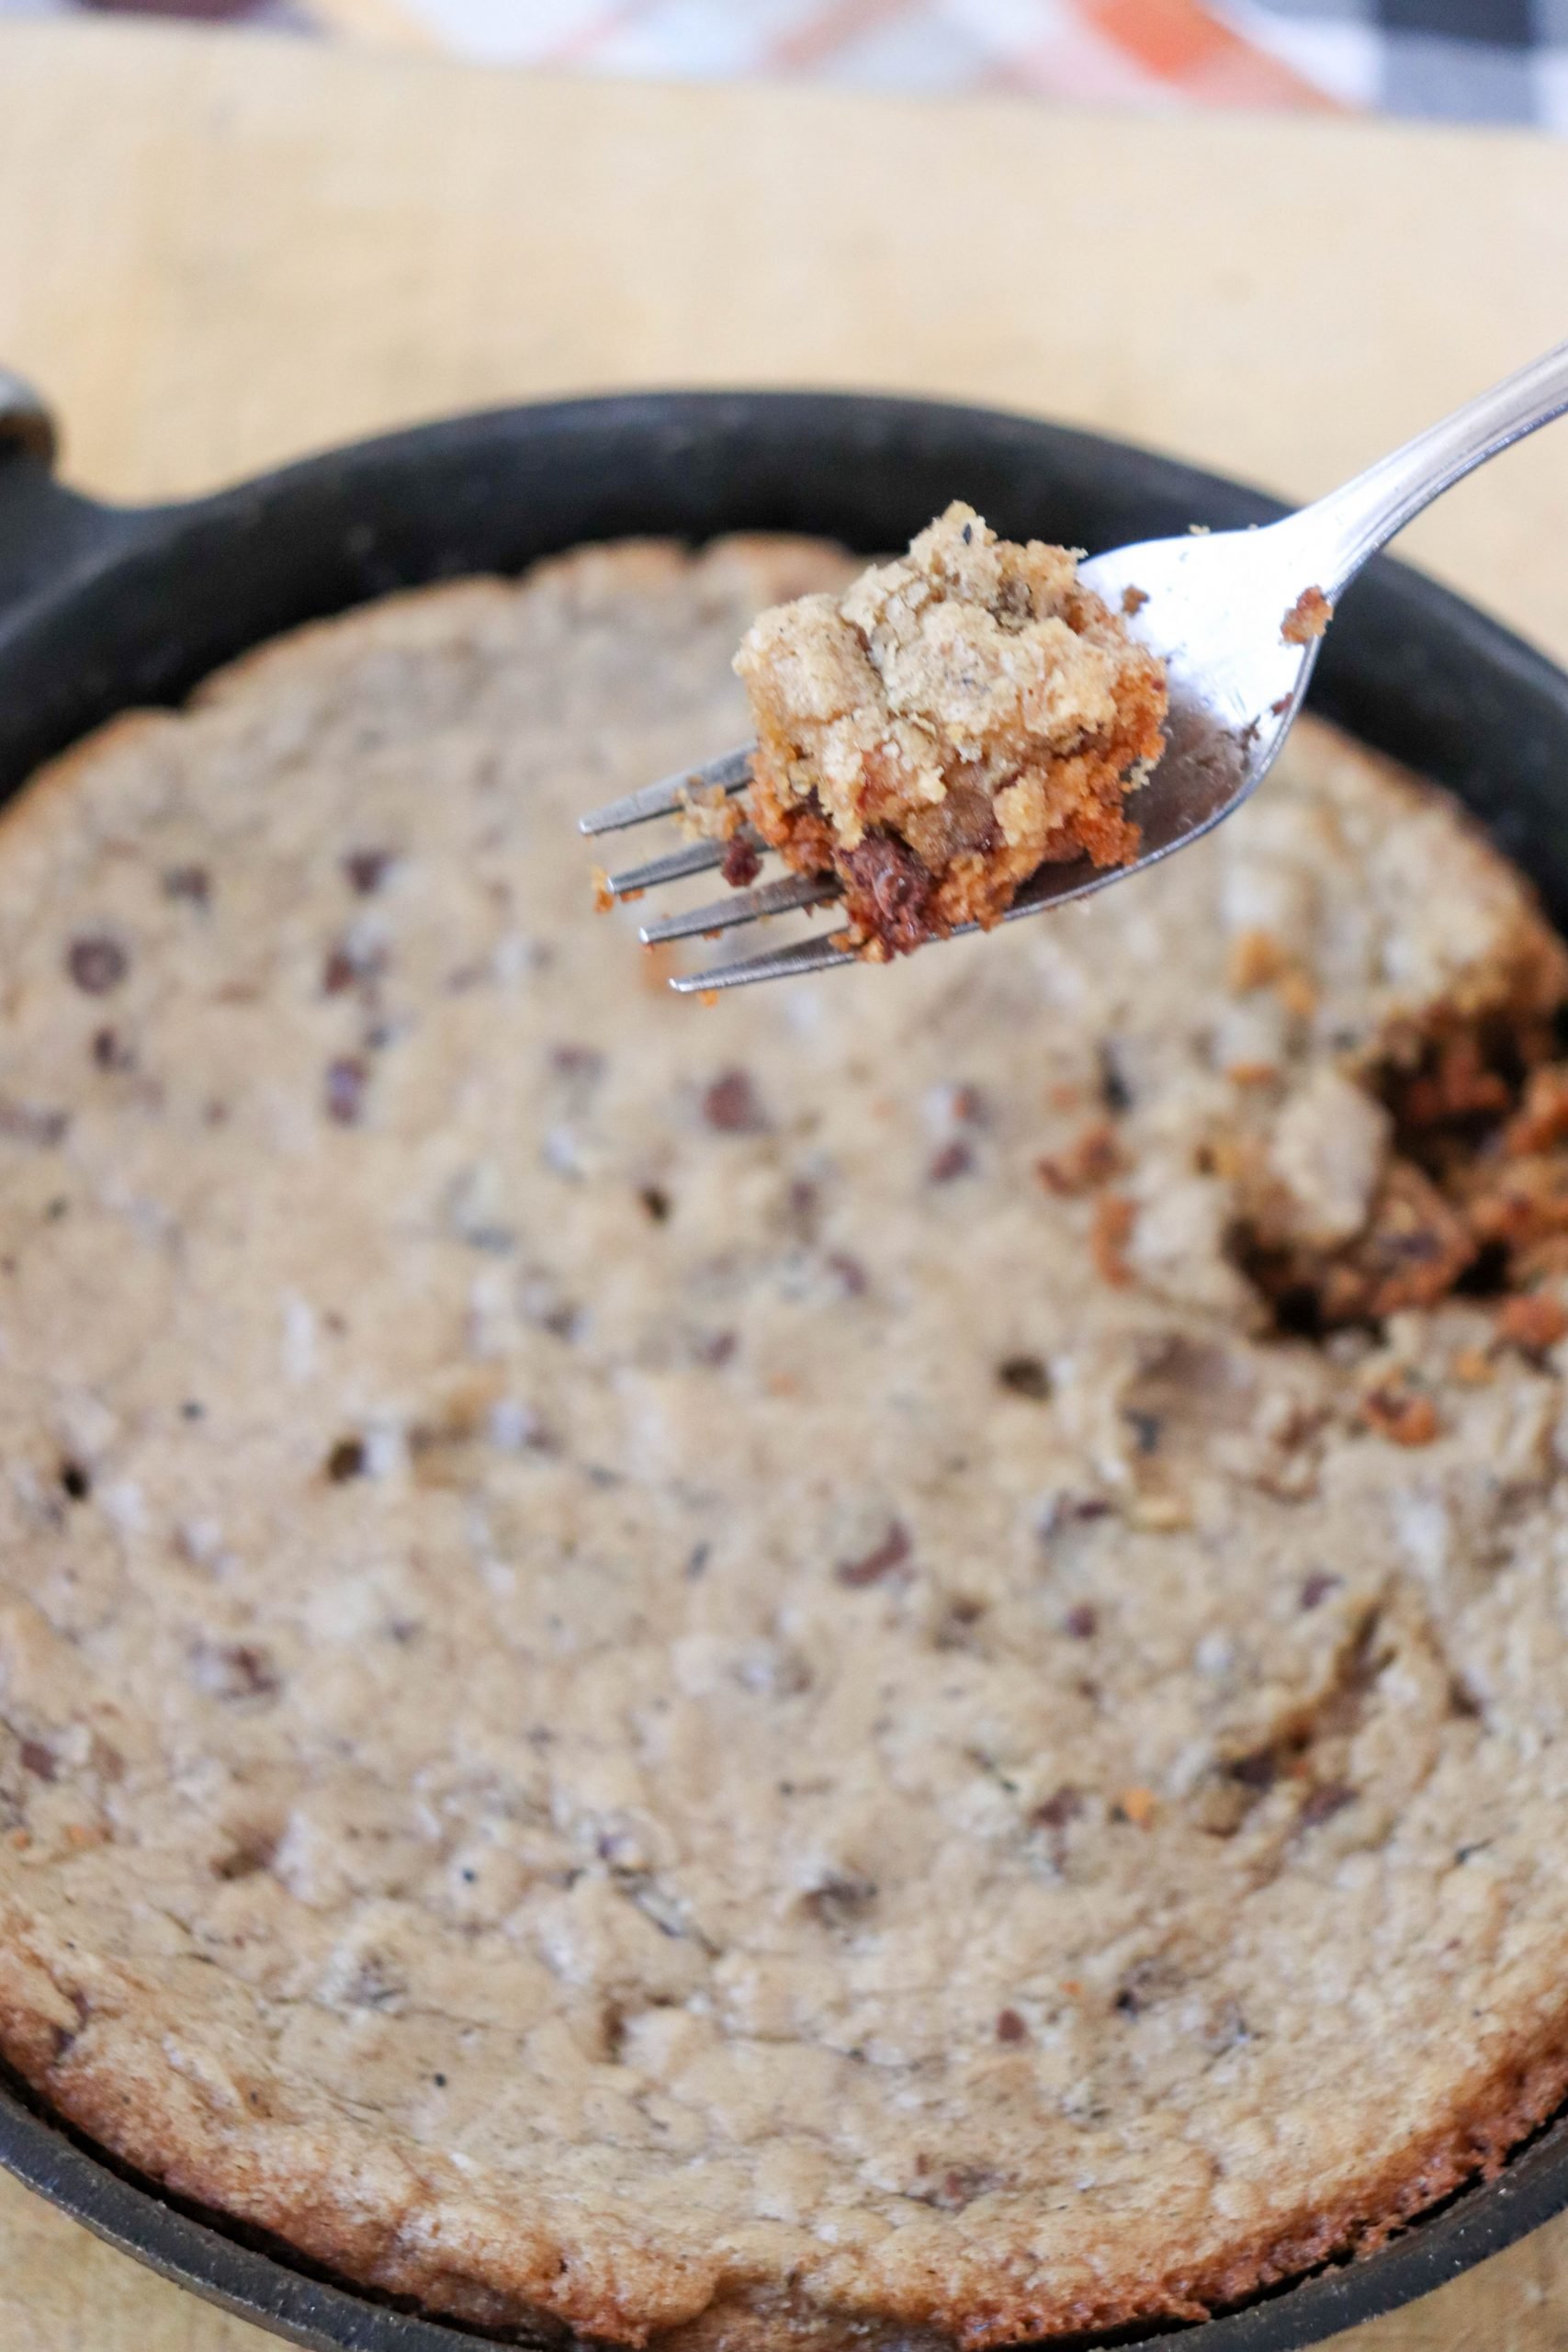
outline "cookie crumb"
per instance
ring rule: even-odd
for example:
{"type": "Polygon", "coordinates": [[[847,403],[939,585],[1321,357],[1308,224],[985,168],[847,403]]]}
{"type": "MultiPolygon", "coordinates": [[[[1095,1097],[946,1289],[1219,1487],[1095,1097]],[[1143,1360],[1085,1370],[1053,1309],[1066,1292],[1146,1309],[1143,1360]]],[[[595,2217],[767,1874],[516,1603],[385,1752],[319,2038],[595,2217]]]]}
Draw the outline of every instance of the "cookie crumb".
{"type": "Polygon", "coordinates": [[[1417,1448],[1433,1442],[1440,1431],[1434,1400],[1424,1393],[1415,1392],[1394,1382],[1371,1388],[1360,1399],[1359,1410],[1363,1422],[1375,1433],[1402,1447],[1417,1448]]]}
{"type": "Polygon", "coordinates": [[[1285,616],[1281,625],[1281,635],[1284,642],[1303,647],[1322,638],[1333,616],[1334,607],[1320,587],[1313,586],[1303,591],[1285,616]]]}
{"type": "Polygon", "coordinates": [[[1115,1130],[1103,1120],[1089,1125],[1060,1153],[1043,1155],[1036,1163],[1036,1173],[1046,1191],[1069,1198],[1094,1188],[1122,1170],[1124,1162],[1115,1130]]]}
{"type": "Polygon", "coordinates": [[[1123,1195],[1107,1194],[1097,1202],[1089,1235],[1089,1252],[1096,1271],[1103,1281],[1114,1287],[1130,1287],[1134,1278],[1125,1252],[1136,1222],[1135,1204],[1123,1195]]]}
{"type": "Polygon", "coordinates": [[[1505,1299],[1496,1314],[1496,1329],[1499,1340],[1529,1354],[1542,1353],[1568,1335],[1568,1310],[1559,1297],[1547,1292],[1527,1292],[1505,1299]]]}

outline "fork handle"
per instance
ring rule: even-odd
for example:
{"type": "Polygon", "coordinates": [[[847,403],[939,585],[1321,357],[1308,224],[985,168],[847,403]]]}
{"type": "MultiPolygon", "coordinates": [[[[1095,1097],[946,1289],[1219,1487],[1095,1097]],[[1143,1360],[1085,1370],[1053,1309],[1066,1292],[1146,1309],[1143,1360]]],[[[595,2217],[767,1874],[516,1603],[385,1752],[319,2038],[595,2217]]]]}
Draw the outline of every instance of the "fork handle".
{"type": "Polygon", "coordinates": [[[1487,390],[1341,487],[1293,516],[1282,528],[1299,535],[1314,556],[1316,582],[1335,599],[1367,560],[1421,511],[1475,468],[1568,410],[1568,345],[1567,341],[1487,390]]]}

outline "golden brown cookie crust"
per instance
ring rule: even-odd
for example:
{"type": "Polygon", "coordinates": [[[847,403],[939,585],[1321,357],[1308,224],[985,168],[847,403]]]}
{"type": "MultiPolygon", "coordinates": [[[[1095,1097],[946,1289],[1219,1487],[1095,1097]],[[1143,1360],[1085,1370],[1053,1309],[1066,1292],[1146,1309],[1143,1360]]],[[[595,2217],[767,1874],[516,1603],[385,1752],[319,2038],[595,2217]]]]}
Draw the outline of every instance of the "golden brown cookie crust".
{"type": "MultiPolygon", "coordinates": [[[[1428,1044],[1556,1003],[1564,965],[1527,890],[1445,803],[1326,730],[1303,724],[1265,795],[1170,869],[998,941],[694,1016],[582,912],[574,814],[736,729],[728,655],[752,613],[846,569],[800,545],[728,542],[696,560],[642,545],[392,602],[287,639],[211,683],[187,714],[129,718],[56,764],[0,822],[0,927],[15,944],[0,1035],[0,2050],[64,2116],[174,2190],[272,2231],[335,2272],[488,2326],[545,2321],[704,2352],[843,2339],[985,2345],[1204,2310],[1388,2230],[1505,2155],[1564,2088],[1562,1792],[1545,1741],[1568,1672],[1553,1578],[1565,1502],[1553,1284],[1532,1257],[1529,1316],[1453,1296],[1310,1343],[1278,1336],[1235,1237],[1262,1200],[1301,1250],[1348,1248],[1382,1194],[1392,1129],[1346,1112],[1398,1057],[1421,1110],[1459,1118],[1478,1080],[1428,1044]],[[1416,1402],[1430,1435],[1398,1442],[1391,1416],[1416,1402]]],[[[1550,1159],[1562,1125],[1544,1080],[1502,1116],[1515,1159],[1550,1159]]]]}

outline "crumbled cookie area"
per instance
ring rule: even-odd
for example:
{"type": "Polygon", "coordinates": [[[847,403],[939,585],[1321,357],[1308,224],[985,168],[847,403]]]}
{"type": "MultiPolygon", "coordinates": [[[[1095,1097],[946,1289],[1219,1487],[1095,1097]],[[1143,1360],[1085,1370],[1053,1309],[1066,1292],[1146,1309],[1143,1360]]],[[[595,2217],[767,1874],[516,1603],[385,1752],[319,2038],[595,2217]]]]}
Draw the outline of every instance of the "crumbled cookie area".
{"type": "Polygon", "coordinates": [[[1304,590],[1282,618],[1281,638],[1286,643],[1304,647],[1323,638],[1334,615],[1334,605],[1319,586],[1311,586],[1304,590]]]}
{"type": "Polygon", "coordinates": [[[885,974],[746,991],[694,1023],[652,956],[640,989],[581,909],[577,813],[741,730],[732,651],[756,611],[852,573],[820,547],[586,549],[524,580],[448,585],[307,630],[211,681],[188,710],[128,717],[36,780],[0,831],[0,2052],[59,2113],[180,2195],[270,2232],[331,2271],[494,2333],[703,2352],[949,2352],[1193,2316],[1386,2232],[1507,2152],[1564,2090],[1567,1273],[1292,1338],[1235,1256],[1244,1218],[1324,1256],[1354,1242],[1393,1156],[1441,1191],[1453,1123],[1502,1118],[1516,1170],[1559,1149],[1562,1108],[1528,1026],[1562,999],[1562,956],[1523,884],[1441,799],[1308,720],[1246,809],[1141,885],[885,974]],[[1469,1027],[1480,1069],[1437,1051],[1469,1027]]]}
{"type": "Polygon", "coordinates": [[[1077,577],[1073,552],[1040,542],[1003,541],[971,508],[956,501],[894,563],[870,568],[841,595],[817,593],[763,614],[747,634],[735,664],[750,696],[758,740],[750,799],[755,826],[794,868],[839,875],[852,936],[874,961],[906,953],[965,923],[993,926],[1040,866],[1086,856],[1104,867],[1135,857],[1140,835],[1123,803],[1161,753],[1167,699],[1163,665],[1077,577]]]}
{"type": "Polygon", "coordinates": [[[1559,1059],[1568,971],[1546,951],[1499,985],[1519,992],[1474,1019],[1439,1015],[1428,1037],[1400,1033],[1389,1053],[1354,1074],[1323,1072],[1274,1124],[1263,1151],[1244,1136],[1235,1141],[1244,1204],[1235,1241],[1237,1262],[1267,1296],[1282,1328],[1306,1336],[1435,1305],[1453,1292],[1512,1299],[1517,1329],[1529,1325],[1527,1299],[1542,1282],[1568,1274],[1568,1063],[1559,1059]]]}

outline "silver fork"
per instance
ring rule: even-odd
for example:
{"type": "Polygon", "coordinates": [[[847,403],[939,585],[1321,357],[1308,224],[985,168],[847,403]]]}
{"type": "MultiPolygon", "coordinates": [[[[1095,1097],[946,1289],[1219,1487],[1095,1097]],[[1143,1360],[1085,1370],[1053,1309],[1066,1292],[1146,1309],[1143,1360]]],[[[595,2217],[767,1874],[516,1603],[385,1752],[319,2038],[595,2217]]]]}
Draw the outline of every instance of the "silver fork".
{"type": "MultiPolygon", "coordinates": [[[[1503,380],[1325,498],[1267,527],[1150,541],[1105,552],[1081,565],[1078,576],[1167,663],[1171,699],[1165,752],[1134,802],[1143,847],[1131,865],[1096,869],[1084,859],[1041,869],[1021,891],[1003,920],[1015,920],[1116,883],[1195,841],[1248,797],[1272,766],[1303,700],[1316,659],[1317,639],[1288,639],[1283,626],[1316,595],[1331,607],[1371,556],[1445,491],[1486,460],[1568,409],[1568,342],[1503,380]]],[[[840,895],[834,876],[788,874],[641,926],[640,938],[650,945],[748,925],[764,917],[827,905],[840,895]]],[[[678,813],[691,797],[744,791],[754,745],[742,745],[697,768],[665,777],[581,818],[581,832],[600,836],[678,813]]],[[[681,993],[719,989],[836,967],[860,959],[832,931],[670,980],[681,993]]],[[[622,900],[722,865],[728,844],[702,838],[607,878],[609,894],[622,900]]],[[[746,827],[741,837],[761,853],[762,841],[746,827]]]]}

